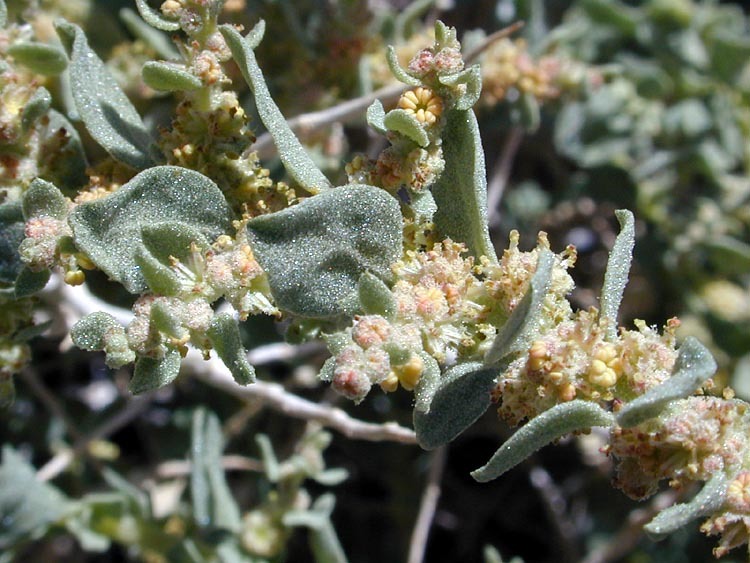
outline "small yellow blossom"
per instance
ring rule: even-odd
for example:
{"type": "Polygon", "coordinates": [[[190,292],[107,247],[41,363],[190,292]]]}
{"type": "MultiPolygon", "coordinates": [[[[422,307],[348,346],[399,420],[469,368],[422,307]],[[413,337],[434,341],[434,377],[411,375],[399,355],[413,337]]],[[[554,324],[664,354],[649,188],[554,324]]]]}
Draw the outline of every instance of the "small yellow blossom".
{"type": "Polygon", "coordinates": [[[398,107],[415,115],[418,121],[431,125],[435,123],[443,111],[443,103],[441,98],[434,93],[431,89],[421,86],[404,93],[399,100],[398,107]]]}

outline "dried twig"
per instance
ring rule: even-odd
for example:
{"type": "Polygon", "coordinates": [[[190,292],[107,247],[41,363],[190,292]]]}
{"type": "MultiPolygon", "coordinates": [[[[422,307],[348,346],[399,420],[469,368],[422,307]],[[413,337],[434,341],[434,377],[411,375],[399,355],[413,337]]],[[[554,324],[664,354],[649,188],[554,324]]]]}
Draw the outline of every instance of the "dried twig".
{"type": "Polygon", "coordinates": [[[488,200],[487,204],[488,212],[488,222],[490,226],[494,226],[498,224],[500,220],[500,204],[511,173],[514,160],[523,138],[523,128],[516,126],[511,129],[507,137],[502,150],[496,162],[492,176],[488,184],[488,200]]]}
{"type": "MultiPolygon", "coordinates": [[[[223,455],[220,460],[221,466],[225,471],[242,471],[261,472],[265,469],[262,462],[258,460],[238,455],[223,455]]],[[[192,471],[192,462],[188,460],[170,460],[160,463],[156,468],[156,475],[160,478],[166,479],[190,475],[192,471]]]]}
{"type": "Polygon", "coordinates": [[[192,368],[195,377],[214,387],[241,398],[259,400],[272,409],[292,417],[317,422],[324,426],[337,430],[349,438],[373,441],[391,441],[408,444],[417,444],[414,432],[393,422],[379,424],[366,422],[353,418],[341,409],[312,402],[286,391],[281,384],[259,381],[244,387],[238,385],[232,378],[225,366],[214,358],[204,361],[200,353],[190,350],[182,365],[192,368]]]}
{"type": "Polygon", "coordinates": [[[447,458],[447,447],[443,446],[433,452],[426,484],[421,500],[419,513],[411,537],[407,563],[421,563],[424,558],[430,530],[441,492],[441,481],[447,458]]]}

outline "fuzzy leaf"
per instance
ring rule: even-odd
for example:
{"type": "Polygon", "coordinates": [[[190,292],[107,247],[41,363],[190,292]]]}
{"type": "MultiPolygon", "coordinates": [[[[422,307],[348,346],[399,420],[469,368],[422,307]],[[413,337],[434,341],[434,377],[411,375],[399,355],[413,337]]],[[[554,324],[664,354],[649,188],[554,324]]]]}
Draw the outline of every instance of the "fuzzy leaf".
{"type": "Polygon", "coordinates": [[[181,359],[180,353],[176,350],[170,348],[162,359],[155,359],[147,357],[140,357],[136,360],[134,372],[133,376],[129,384],[129,390],[134,395],[158,389],[170,383],[178,376],[180,367],[181,359]]]}
{"type": "Polygon", "coordinates": [[[557,439],[573,431],[583,430],[596,426],[611,426],[614,422],[613,415],[592,402],[574,400],[569,402],[559,404],[532,419],[517,431],[499,448],[486,465],[472,472],[472,477],[479,482],[485,482],[495,479],[518,464],[539,449],[557,439]]]}
{"type": "Polygon", "coordinates": [[[364,313],[370,315],[380,315],[387,319],[391,319],[396,312],[397,306],[394,296],[389,287],[378,277],[368,272],[364,272],[360,277],[358,283],[358,293],[361,306],[364,313]]]}
{"type": "Polygon", "coordinates": [[[23,263],[18,252],[18,247],[25,237],[24,220],[21,206],[17,203],[5,203],[0,206],[0,284],[13,284],[24,267],[23,263]]]}
{"type": "Polygon", "coordinates": [[[300,511],[288,511],[283,517],[284,526],[307,526],[310,530],[310,543],[316,563],[347,563],[347,559],[330,519],[332,513],[335,506],[335,498],[332,494],[328,493],[319,497],[313,504],[310,510],[300,511]]]}
{"type": "Polygon", "coordinates": [[[183,289],[183,286],[177,274],[169,267],[154,257],[143,245],[134,248],[133,258],[147,287],[156,294],[166,296],[178,296],[183,289]]]}
{"type": "Polygon", "coordinates": [[[141,40],[154,50],[159,56],[169,60],[179,60],[180,54],[168,35],[156,29],[147,23],[135,12],[128,8],[122,8],[118,14],[128,30],[134,37],[141,40]]]}
{"type": "Polygon", "coordinates": [[[232,26],[223,25],[219,28],[227,43],[234,58],[253,93],[258,114],[276,144],[280,158],[289,175],[304,188],[313,194],[333,187],[330,182],[316,166],[288,125],[283,115],[271,97],[262,72],[257,63],[253,50],[254,46],[261,40],[257,25],[244,39],[232,26]]]}
{"type": "Polygon", "coordinates": [[[423,449],[432,450],[451,441],[472,424],[486,411],[491,402],[490,394],[495,385],[495,378],[498,372],[498,368],[486,368],[475,362],[458,365],[447,371],[444,375],[440,385],[429,404],[429,412],[415,410],[413,420],[418,442],[423,449]]]}
{"type": "Polygon", "coordinates": [[[80,137],[74,126],[61,113],[51,108],[47,114],[48,122],[42,134],[39,159],[40,175],[61,187],[71,191],[85,184],[88,180],[86,169],[88,165],[80,137]]]}
{"type": "Polygon", "coordinates": [[[219,314],[212,319],[207,335],[218,355],[230,371],[238,384],[247,385],[255,381],[255,372],[253,367],[248,363],[245,350],[242,344],[237,320],[228,314],[219,314]]]}
{"type": "Polygon", "coordinates": [[[386,52],[387,62],[394,77],[401,82],[411,86],[421,86],[421,80],[410,75],[400,64],[394,47],[389,45],[386,52]]]}
{"type": "Polygon", "coordinates": [[[44,289],[51,276],[50,270],[44,270],[37,272],[32,271],[27,267],[23,267],[19,273],[15,281],[14,290],[16,299],[19,299],[30,296],[44,289]]]}
{"type": "Polygon", "coordinates": [[[184,338],[189,332],[183,327],[181,322],[173,312],[170,306],[163,302],[157,301],[152,306],[149,313],[149,323],[152,330],[178,340],[184,338]]]}
{"type": "Polygon", "coordinates": [[[7,51],[9,55],[13,57],[15,61],[25,66],[34,72],[40,74],[50,76],[58,75],[66,69],[68,62],[65,53],[57,46],[36,42],[18,42],[11,45],[7,51]]]}
{"type": "Polygon", "coordinates": [[[530,282],[530,286],[523,298],[513,311],[505,324],[500,328],[490,349],[485,356],[485,365],[497,364],[509,355],[520,351],[527,347],[537,330],[545,297],[551,282],[554,254],[546,248],[539,252],[536,270],[530,282]]]}
{"type": "Polygon", "coordinates": [[[280,477],[280,466],[270,439],[267,434],[257,434],[255,437],[255,441],[260,451],[261,459],[263,463],[263,468],[267,479],[272,483],[277,483],[280,477]]]}
{"type": "Polygon", "coordinates": [[[136,258],[137,250],[143,247],[143,228],[166,222],[179,231],[178,225],[184,225],[186,232],[199,232],[208,240],[215,240],[219,235],[229,232],[231,227],[231,212],[222,193],[213,181],[199,173],[179,167],[161,166],[143,171],[114,193],[101,199],[81,204],[71,213],[69,220],[75,236],[76,243],[98,267],[132,293],[142,293],[148,286],[136,258]]]}
{"type": "Polygon", "coordinates": [[[431,189],[438,209],[434,216],[435,225],[441,234],[467,245],[470,253],[478,257],[484,255],[492,261],[497,262],[495,251],[489,236],[487,225],[487,188],[484,157],[476,118],[471,110],[465,111],[452,111],[448,113],[446,126],[442,135],[445,170],[431,189]]]}
{"type": "Polygon", "coordinates": [[[386,114],[382,104],[379,100],[375,100],[368,108],[366,112],[366,121],[371,128],[382,135],[387,135],[387,129],[384,121],[386,114]]]}
{"type": "Polygon", "coordinates": [[[671,377],[625,405],[617,414],[617,423],[624,428],[635,426],[658,415],[669,402],[691,395],[695,391],[716,372],[717,365],[709,350],[693,337],[687,337],[679,349],[679,354],[674,366],[673,373],[671,377]]]}
{"type": "Polygon", "coordinates": [[[360,277],[366,270],[382,278],[390,277],[390,265],[401,256],[402,220],[397,201],[382,190],[371,186],[352,184],[322,193],[283,211],[258,217],[248,222],[248,229],[253,239],[253,248],[260,264],[266,272],[276,303],[280,308],[301,316],[318,318],[331,317],[358,309],[357,286],[360,277]]]}
{"type": "Polygon", "coordinates": [[[226,481],[225,475],[221,462],[224,440],[219,419],[212,413],[203,408],[199,408],[194,411],[192,423],[191,459],[193,464],[191,476],[191,492],[194,518],[199,526],[238,531],[240,527],[240,512],[226,481]]]}
{"type": "Polygon", "coordinates": [[[37,479],[35,469],[29,464],[10,445],[5,445],[2,450],[3,456],[0,468],[0,520],[0,550],[8,550],[20,541],[36,538],[43,534],[49,526],[63,518],[70,509],[72,505],[58,489],[37,479]]]}
{"type": "Polygon", "coordinates": [[[53,184],[37,177],[31,184],[23,196],[22,202],[24,219],[28,220],[32,218],[45,216],[60,220],[64,220],[68,214],[69,206],[68,202],[60,190],[53,184]]]}
{"type": "Polygon", "coordinates": [[[189,91],[198,89],[203,85],[201,80],[183,68],[172,63],[168,63],[157,61],[147,61],[142,68],[142,76],[144,83],[155,90],[164,91],[189,91]]]}
{"type": "Polygon", "coordinates": [[[451,75],[439,76],[439,82],[444,85],[455,87],[462,84],[466,85],[465,91],[456,99],[454,107],[457,110],[468,110],[473,107],[480,97],[482,85],[480,66],[476,64],[460,72],[451,75]]]}
{"type": "Polygon", "coordinates": [[[70,56],[70,81],[74,103],[87,129],[92,136],[112,157],[139,170],[146,168],[154,164],[149,152],[152,141],[147,128],[136,110],[103,63],[89,46],[82,30],[77,26],[60,20],[56,25],[58,33],[70,56]]]}
{"type": "Polygon", "coordinates": [[[395,109],[388,112],[384,119],[384,124],[388,130],[400,133],[421,147],[426,147],[430,142],[428,135],[423,127],[416,117],[414,113],[401,109],[395,109]]]}
{"type": "Polygon", "coordinates": [[[712,514],[720,509],[725,499],[728,482],[727,476],[720,471],[715,474],[689,502],[676,504],[662,511],[648,523],[644,526],[644,530],[655,539],[660,539],[686,525],[695,519],[712,514]]]}
{"type": "Polygon", "coordinates": [[[415,410],[426,414],[429,412],[432,401],[440,386],[441,380],[441,372],[440,367],[436,360],[430,355],[425,352],[421,352],[420,355],[424,364],[424,369],[414,390],[415,402],[415,410]]]}
{"type": "Polygon", "coordinates": [[[634,216],[629,210],[616,210],[616,216],[621,226],[621,230],[610,253],[606,270],[600,299],[601,305],[601,317],[608,320],[607,329],[607,336],[610,341],[617,337],[617,322],[618,312],[628,279],[635,239],[634,216]]]}
{"type": "Polygon", "coordinates": [[[50,93],[44,88],[39,87],[25,105],[22,112],[22,127],[24,131],[28,131],[40,117],[47,113],[50,107],[52,100],[50,93]]]}
{"type": "Polygon", "coordinates": [[[173,20],[166,18],[163,14],[149,6],[146,0],[136,0],[136,6],[145,22],[157,29],[170,32],[179,30],[180,26],[178,21],[173,20]]]}
{"type": "Polygon", "coordinates": [[[103,312],[95,312],[87,315],[80,319],[72,328],[70,334],[74,344],[81,349],[89,351],[100,351],[105,349],[105,335],[114,330],[122,329],[122,325],[110,314],[103,312]]]}

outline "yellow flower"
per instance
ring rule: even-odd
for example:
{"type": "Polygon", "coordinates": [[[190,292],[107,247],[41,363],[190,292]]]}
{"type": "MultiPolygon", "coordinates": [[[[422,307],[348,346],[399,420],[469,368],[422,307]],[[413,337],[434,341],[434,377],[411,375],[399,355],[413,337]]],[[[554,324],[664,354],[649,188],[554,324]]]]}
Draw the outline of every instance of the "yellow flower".
{"type": "Polygon", "coordinates": [[[398,107],[408,112],[415,114],[417,120],[428,125],[434,124],[442,113],[443,109],[443,103],[441,98],[434,93],[431,89],[421,86],[404,93],[399,100],[398,107]]]}

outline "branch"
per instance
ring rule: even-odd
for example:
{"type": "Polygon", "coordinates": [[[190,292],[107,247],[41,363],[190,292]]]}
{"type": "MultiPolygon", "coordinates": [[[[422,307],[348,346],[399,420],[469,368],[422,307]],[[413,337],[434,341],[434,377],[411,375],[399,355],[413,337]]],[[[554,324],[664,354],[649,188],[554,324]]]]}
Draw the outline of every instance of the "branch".
{"type": "MultiPolygon", "coordinates": [[[[238,455],[225,455],[220,458],[221,467],[226,471],[240,471],[263,472],[264,466],[262,462],[258,460],[238,455]]],[[[160,463],[156,468],[156,475],[160,478],[171,478],[187,476],[191,474],[193,465],[191,461],[187,460],[171,460],[160,463]]]]}
{"type": "Polygon", "coordinates": [[[419,513],[411,537],[407,563],[423,563],[430,530],[441,492],[441,481],[447,458],[447,446],[442,446],[433,452],[426,484],[421,500],[419,513]]]}
{"type": "Polygon", "coordinates": [[[370,423],[353,418],[341,409],[315,403],[288,392],[279,384],[259,380],[245,387],[239,386],[233,379],[224,365],[214,357],[204,361],[200,353],[191,349],[183,362],[183,366],[190,367],[195,377],[209,385],[243,399],[258,400],[268,407],[291,417],[318,422],[324,426],[337,430],[348,438],[375,441],[392,441],[407,444],[416,444],[416,436],[412,430],[401,426],[394,422],[389,422],[382,424],[370,423]]]}
{"type": "Polygon", "coordinates": [[[487,204],[488,212],[488,222],[490,226],[496,226],[500,220],[500,204],[511,173],[515,157],[522,141],[524,132],[521,127],[516,126],[510,130],[494,168],[492,176],[488,184],[488,200],[487,204]]]}

